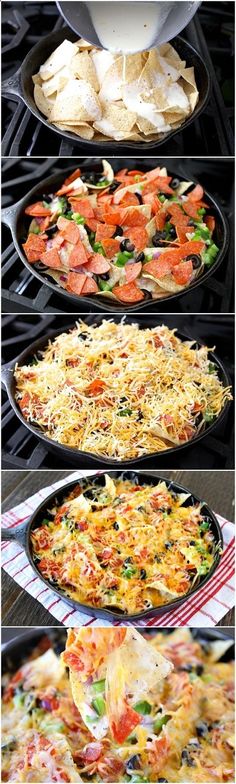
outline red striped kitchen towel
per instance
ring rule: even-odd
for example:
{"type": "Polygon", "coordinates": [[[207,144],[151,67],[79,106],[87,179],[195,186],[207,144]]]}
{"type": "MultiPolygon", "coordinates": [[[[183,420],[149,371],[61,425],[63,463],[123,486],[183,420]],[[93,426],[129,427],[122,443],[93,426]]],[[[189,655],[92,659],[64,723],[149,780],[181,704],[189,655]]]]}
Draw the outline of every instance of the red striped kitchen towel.
{"type": "MultiPolygon", "coordinates": [[[[234,585],[234,525],[217,514],[217,517],[223,533],[224,549],[220,564],[212,577],[200,593],[196,593],[177,609],[158,618],[151,617],[136,624],[143,627],[176,626],[215,626],[234,605],[235,596],[234,585]]],[[[106,626],[113,625],[108,622],[100,619],[96,620],[91,617],[71,608],[65,601],[57,597],[34,573],[22,548],[14,542],[2,542],[2,567],[17,583],[50,612],[53,617],[66,626],[79,626],[83,625],[106,626]]],[[[76,471],[66,478],[42,489],[3,515],[2,520],[3,527],[12,528],[26,520],[36,508],[42,499],[55,489],[75,479],[93,474],[94,470],[89,471],[76,471]]],[[[35,611],[35,622],[37,622],[37,605],[35,611]]]]}

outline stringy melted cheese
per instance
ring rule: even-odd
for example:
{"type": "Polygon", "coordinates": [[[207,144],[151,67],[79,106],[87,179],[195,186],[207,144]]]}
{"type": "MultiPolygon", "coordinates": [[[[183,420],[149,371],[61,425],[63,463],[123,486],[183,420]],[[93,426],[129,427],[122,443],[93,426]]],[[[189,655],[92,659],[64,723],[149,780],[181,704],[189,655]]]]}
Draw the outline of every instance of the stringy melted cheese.
{"type": "Polygon", "coordinates": [[[175,445],[181,445],[193,439],[205,425],[205,421],[210,421],[219,415],[227,400],[231,399],[230,388],[224,388],[217,374],[217,369],[209,373],[208,347],[194,348],[194,342],[182,341],[175,336],[175,331],[162,326],[151,329],[139,329],[137,324],[114,323],[105,319],[100,326],[89,326],[81,322],[72,331],[62,334],[51,342],[34,365],[15,366],[16,399],[26,420],[39,426],[49,438],[61,444],[114,459],[128,459],[163,450],[175,445]]]}

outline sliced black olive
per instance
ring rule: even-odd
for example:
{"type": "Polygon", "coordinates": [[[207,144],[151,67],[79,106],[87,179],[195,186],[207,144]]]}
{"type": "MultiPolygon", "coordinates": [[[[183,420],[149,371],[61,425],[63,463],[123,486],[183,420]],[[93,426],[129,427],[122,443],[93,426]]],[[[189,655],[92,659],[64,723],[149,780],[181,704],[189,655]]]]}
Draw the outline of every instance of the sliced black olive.
{"type": "Polygon", "coordinates": [[[132,244],[128,238],[126,238],[120,242],[120,250],[122,251],[126,251],[131,253],[134,251],[135,247],[133,243],[132,244]]]}
{"type": "Polygon", "coordinates": [[[157,555],[156,556],[155,554],[154,559],[157,563],[160,563],[162,559],[161,560],[161,556],[157,555]]]}
{"type": "Polygon", "coordinates": [[[145,260],[145,256],[144,252],[140,252],[136,257],[136,262],[141,262],[139,261],[143,262],[145,260]]]}
{"type": "Polygon", "coordinates": [[[160,247],[164,244],[166,244],[162,242],[167,239],[167,234],[165,230],[161,231],[156,231],[152,238],[152,243],[154,247],[160,247]]]}
{"type": "Polygon", "coordinates": [[[86,490],[85,489],[83,494],[84,496],[85,497],[89,499],[92,500],[94,499],[94,490],[90,489],[86,490]]]}
{"type": "Polygon", "coordinates": [[[203,721],[199,721],[196,725],[196,730],[198,738],[199,737],[205,737],[208,733],[208,725],[207,723],[203,721]]]}
{"type": "Polygon", "coordinates": [[[128,563],[129,564],[133,562],[133,561],[132,557],[127,557],[124,562],[125,567],[128,563]]]}
{"type": "Polygon", "coordinates": [[[141,569],[140,572],[140,579],[142,580],[146,579],[147,574],[145,569],[141,569]]]}
{"type": "Polygon", "coordinates": [[[189,546],[194,546],[196,544],[195,540],[190,540],[189,544],[191,545],[189,546]]]}
{"type": "Polygon", "coordinates": [[[191,756],[188,750],[189,749],[183,749],[181,757],[181,760],[182,764],[187,764],[187,766],[192,767],[196,766],[195,765],[195,762],[193,758],[191,756]]]}
{"type": "Polygon", "coordinates": [[[195,254],[187,256],[185,260],[188,261],[188,260],[192,261],[193,269],[196,269],[200,267],[202,263],[201,257],[198,255],[195,254]]]}
{"type": "Polygon", "coordinates": [[[85,340],[88,338],[88,334],[86,333],[81,332],[78,337],[80,338],[78,339],[85,340]]]}
{"type": "Polygon", "coordinates": [[[181,671],[188,672],[192,672],[193,666],[190,664],[184,664],[179,668],[181,671]]]}
{"type": "Polygon", "coordinates": [[[113,528],[116,530],[119,530],[119,525],[117,521],[113,524],[113,528]]]}
{"type": "Polygon", "coordinates": [[[12,735],[9,739],[1,744],[1,749],[2,753],[4,753],[8,751],[12,751],[16,748],[17,744],[16,738],[13,736],[12,735]]]}
{"type": "Polygon", "coordinates": [[[174,190],[178,188],[180,184],[180,180],[177,178],[172,178],[171,182],[170,183],[170,187],[174,190]]]}
{"type": "Polygon", "coordinates": [[[138,506],[140,507],[137,507],[137,511],[141,511],[144,512],[145,510],[146,509],[142,506],[138,506]]]}
{"type": "Polygon", "coordinates": [[[139,192],[135,192],[135,195],[138,199],[140,204],[144,203],[143,202],[142,196],[139,192]]]}
{"type": "Polygon", "coordinates": [[[111,193],[115,192],[115,190],[119,187],[120,183],[120,182],[114,179],[110,186],[109,191],[111,193]]]}
{"type": "Polygon", "coordinates": [[[188,226],[190,226],[194,227],[195,225],[195,221],[193,219],[189,219],[188,224],[188,226]]]}
{"type": "Polygon", "coordinates": [[[177,236],[176,231],[173,225],[169,230],[169,237],[172,239],[176,239],[177,236]]]}
{"type": "Polygon", "coordinates": [[[166,783],[168,784],[168,780],[166,778],[160,777],[162,778],[158,778],[157,781],[157,782],[161,784],[162,782],[163,784],[166,783]]]}
{"type": "Polygon", "coordinates": [[[92,172],[87,175],[86,180],[88,182],[95,185],[99,179],[101,175],[94,172],[92,172]]]}
{"type": "Polygon", "coordinates": [[[41,198],[42,200],[48,204],[50,204],[53,198],[53,194],[43,194],[41,198]]]}
{"type": "Polygon", "coordinates": [[[126,770],[136,770],[140,768],[140,759],[139,755],[134,755],[127,761],[126,766],[126,770]]]}
{"type": "Polygon", "coordinates": [[[201,676],[204,671],[204,666],[200,664],[196,666],[196,674],[200,676],[201,676]]]}
{"type": "Polygon", "coordinates": [[[122,403],[127,401],[127,397],[123,396],[120,398],[120,402],[122,403]]]}
{"type": "Polygon", "coordinates": [[[107,281],[109,278],[109,272],[108,272],[106,273],[105,273],[99,276],[101,280],[107,281]]]}
{"type": "Polygon", "coordinates": [[[121,226],[117,225],[113,237],[120,236],[124,235],[123,234],[123,230],[121,226]]]}
{"type": "Polygon", "coordinates": [[[143,419],[143,415],[140,409],[138,412],[137,421],[141,421],[143,419]]]}
{"type": "Polygon", "coordinates": [[[172,545],[173,547],[173,542],[165,542],[165,548],[168,549],[166,550],[171,549],[172,545]]]}
{"type": "Polygon", "coordinates": [[[57,224],[55,224],[53,225],[48,227],[47,229],[47,233],[50,233],[50,236],[58,231],[58,227],[57,224]]]}

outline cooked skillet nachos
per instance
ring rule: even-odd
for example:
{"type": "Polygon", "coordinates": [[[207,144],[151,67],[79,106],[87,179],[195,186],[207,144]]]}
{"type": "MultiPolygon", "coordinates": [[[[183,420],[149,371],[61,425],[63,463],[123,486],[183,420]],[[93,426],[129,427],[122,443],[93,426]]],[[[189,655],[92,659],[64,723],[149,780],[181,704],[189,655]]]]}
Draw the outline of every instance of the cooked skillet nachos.
{"type": "Polygon", "coordinates": [[[49,642],[45,638],[30,658],[14,675],[7,673],[3,676],[2,747],[3,754],[2,781],[26,782],[129,782],[133,784],[144,782],[211,782],[220,783],[234,781],[234,764],[233,760],[234,728],[233,691],[234,681],[233,662],[224,663],[220,659],[231,645],[231,641],[199,642],[192,637],[190,630],[180,629],[168,634],[159,633],[145,641],[137,631],[128,629],[69,629],[66,650],[60,660],[51,649],[42,654],[49,642]],[[70,667],[70,678],[65,665],[70,667]]]}
{"type": "Polygon", "coordinates": [[[100,326],[89,326],[82,322],[69,332],[60,334],[28,366],[15,366],[16,399],[23,415],[28,422],[38,425],[49,438],[61,444],[91,453],[123,460],[181,445],[191,440],[219,415],[227,400],[231,399],[230,388],[224,388],[218,377],[215,365],[208,360],[208,347],[195,348],[195,341],[183,341],[175,336],[175,330],[170,330],[164,325],[149,329],[139,329],[137,324],[114,323],[105,319],[100,326]]]}
{"type": "Polygon", "coordinates": [[[105,486],[87,482],[83,493],[81,485],[77,485],[64,499],[60,506],[54,505],[31,534],[31,541],[34,561],[43,576],[72,599],[89,606],[102,607],[131,614],[162,605],[184,596],[209,572],[219,551],[211,531],[209,518],[201,512],[201,502],[191,506],[184,506],[191,494],[173,492],[161,481],[157,486],[147,485],[140,486],[128,480],[113,480],[105,474],[105,486]]]}
{"type": "Polygon", "coordinates": [[[115,175],[109,162],[102,160],[102,171],[82,173],[76,168],[56,191],[27,206],[25,212],[30,221],[27,230],[27,237],[22,247],[29,263],[35,265],[36,270],[49,276],[62,288],[71,294],[79,296],[93,295],[132,305],[148,298],[158,299],[182,292],[214,264],[219,253],[219,248],[215,243],[215,218],[211,214],[201,186],[169,176],[165,167],[157,167],[145,173],[137,170],[120,169],[115,175]]]}
{"type": "Polygon", "coordinates": [[[128,140],[146,142],[162,138],[171,131],[179,128],[193,112],[198,102],[198,91],[195,80],[194,68],[187,65],[169,43],[152,50],[124,56],[98,49],[82,39],[74,43],[65,39],[41,66],[32,79],[34,83],[34,100],[41,113],[47,117],[47,121],[65,132],[72,132],[85,139],[99,142],[113,139],[117,142],[128,140]]]}

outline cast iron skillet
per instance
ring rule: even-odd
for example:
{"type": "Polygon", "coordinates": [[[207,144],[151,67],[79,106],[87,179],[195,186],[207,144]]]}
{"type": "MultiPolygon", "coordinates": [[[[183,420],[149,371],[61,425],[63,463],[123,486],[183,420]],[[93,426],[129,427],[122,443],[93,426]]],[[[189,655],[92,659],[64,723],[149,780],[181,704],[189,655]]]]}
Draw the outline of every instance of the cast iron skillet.
{"type": "Polygon", "coordinates": [[[133,142],[125,140],[124,143],[112,141],[101,141],[85,140],[71,132],[62,131],[47,121],[46,117],[41,114],[34,101],[32,75],[38,72],[39,68],[56,48],[66,39],[75,42],[79,38],[69,27],[62,27],[61,29],[51,33],[39,41],[28,53],[21,66],[15,74],[2,83],[2,95],[12,95],[20,98],[30,110],[32,114],[51,130],[77,144],[90,149],[94,148],[94,152],[100,153],[107,149],[112,148],[112,154],[119,153],[125,149],[148,152],[148,150],[160,147],[164,142],[180,132],[197,118],[205,108],[209,100],[211,87],[210,77],[204,61],[196,50],[180,36],[173,39],[172,44],[182,59],[186,61],[188,66],[194,66],[196,82],[199,93],[199,100],[197,105],[190,117],[186,119],[182,126],[163,135],[162,139],[158,141],[142,142],[133,142]]]}
{"type": "MultiPolygon", "coordinates": [[[[44,336],[35,341],[13,360],[5,365],[2,370],[2,380],[7,392],[10,403],[15,413],[25,427],[44,443],[49,451],[55,453],[65,461],[79,467],[84,457],[88,461],[99,461],[99,465],[117,468],[126,468],[142,463],[151,456],[153,461],[163,455],[169,455],[191,447],[204,438],[208,434],[213,432],[229,410],[230,401],[228,401],[217,418],[213,423],[206,425],[204,430],[192,440],[180,446],[175,446],[165,450],[126,460],[117,460],[113,458],[108,458],[98,454],[79,450],[75,448],[60,444],[47,437],[39,427],[28,422],[23,416],[15,399],[15,381],[13,373],[16,362],[20,366],[30,363],[38,351],[42,351],[48,343],[48,339],[53,340],[55,337],[63,332],[68,332],[74,325],[70,324],[67,329],[49,330],[47,336],[44,336]]],[[[231,384],[230,380],[222,363],[214,353],[210,352],[208,356],[210,360],[216,364],[218,371],[218,376],[223,383],[224,387],[231,384]]],[[[83,320],[87,325],[101,324],[103,320],[103,316],[98,315],[96,316],[85,316],[83,320]]],[[[176,336],[183,340],[191,340],[194,338],[176,331],[176,336]]],[[[145,329],[146,325],[140,318],[136,316],[135,323],[139,324],[139,329],[145,329]]],[[[156,322],[155,317],[149,320],[148,327],[156,327],[156,322]]],[[[116,323],[120,323],[121,317],[114,315],[112,320],[116,323]]],[[[133,323],[132,316],[126,316],[126,323],[133,323]]],[[[205,345],[196,338],[196,345],[205,345]]]]}
{"type": "MultiPolygon", "coordinates": [[[[99,310],[113,312],[124,312],[124,304],[99,295],[95,297],[89,296],[79,297],[66,291],[61,287],[47,274],[40,272],[39,264],[29,264],[22,249],[22,241],[27,235],[30,218],[24,214],[25,208],[33,201],[42,198],[42,194],[50,193],[58,188],[62,181],[76,166],[71,166],[66,170],[48,177],[39,184],[35,186],[21,199],[16,204],[2,210],[2,221],[10,228],[16,250],[20,258],[29,271],[56,293],[63,297],[65,301],[74,305],[79,309],[80,303],[97,307],[99,310]]],[[[215,242],[220,249],[215,263],[195,280],[192,284],[181,292],[154,300],[150,299],[148,291],[144,300],[134,305],[125,304],[125,311],[130,312],[140,311],[151,305],[159,307],[170,300],[175,301],[180,297],[204,283],[210,275],[214,274],[226,254],[229,242],[229,228],[225,217],[218,203],[209,193],[205,191],[206,196],[211,212],[216,219],[216,225],[214,234],[215,242]]],[[[93,170],[97,172],[101,171],[101,163],[96,159],[88,159],[80,166],[82,173],[93,170]]],[[[114,171],[118,171],[123,164],[121,159],[114,160],[110,159],[114,171]]],[[[150,166],[137,158],[137,167],[145,172],[149,170],[150,166]]],[[[190,177],[194,185],[198,183],[190,177]]],[[[175,177],[174,173],[170,172],[170,176],[175,177]]],[[[178,177],[184,176],[188,177],[187,173],[178,177]]]]}
{"type": "MultiPolygon", "coordinates": [[[[10,540],[17,541],[24,549],[35,574],[61,598],[74,608],[82,612],[97,618],[102,618],[113,621],[122,619],[132,621],[137,621],[152,615],[156,617],[173,610],[181,605],[191,596],[204,587],[215,571],[220,561],[220,556],[218,552],[212,567],[208,574],[201,580],[198,585],[188,592],[188,594],[161,607],[150,609],[131,615],[125,614],[117,607],[101,609],[82,604],[67,597],[65,593],[48,580],[43,578],[32,557],[32,548],[30,540],[30,534],[48,514],[48,509],[55,503],[61,505],[66,495],[79,484],[85,489],[90,481],[100,486],[104,486],[104,475],[96,475],[87,479],[75,480],[60,488],[55,495],[55,490],[42,502],[28,520],[14,529],[2,529],[2,540],[10,540]]],[[[110,473],[111,477],[117,478],[121,476],[137,484],[157,485],[162,480],[176,493],[190,492],[177,483],[154,474],[150,475],[142,472],[135,472],[131,470],[126,472],[117,471],[110,473]]],[[[207,503],[203,501],[202,513],[210,519],[210,525],[216,544],[220,545],[221,550],[223,546],[223,539],[220,526],[214,514],[207,503]]],[[[184,503],[185,507],[192,506],[201,500],[198,496],[192,495],[184,503]]]]}

